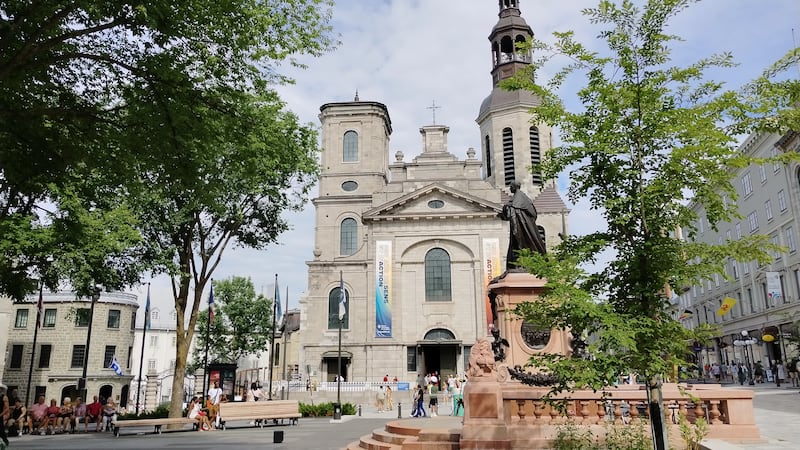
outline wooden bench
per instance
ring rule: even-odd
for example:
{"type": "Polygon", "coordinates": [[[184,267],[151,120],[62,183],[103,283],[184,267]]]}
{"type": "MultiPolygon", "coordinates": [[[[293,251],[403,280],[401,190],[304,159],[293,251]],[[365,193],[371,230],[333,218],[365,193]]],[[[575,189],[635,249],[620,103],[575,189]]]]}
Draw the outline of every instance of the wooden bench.
{"type": "Polygon", "coordinates": [[[114,436],[118,437],[120,433],[120,429],[124,427],[149,426],[154,426],[154,434],[161,434],[161,429],[162,425],[182,424],[180,425],[188,424],[192,424],[194,429],[196,429],[197,421],[186,417],[180,417],[178,418],[166,418],[144,419],[117,420],[113,425],[114,436]]]}
{"type": "Polygon", "coordinates": [[[300,417],[302,416],[299,410],[299,402],[296,400],[267,400],[269,401],[246,402],[221,402],[219,412],[221,421],[222,429],[226,429],[225,422],[235,420],[253,420],[263,428],[264,424],[264,420],[273,419],[290,419],[292,424],[296,425],[300,417]]]}

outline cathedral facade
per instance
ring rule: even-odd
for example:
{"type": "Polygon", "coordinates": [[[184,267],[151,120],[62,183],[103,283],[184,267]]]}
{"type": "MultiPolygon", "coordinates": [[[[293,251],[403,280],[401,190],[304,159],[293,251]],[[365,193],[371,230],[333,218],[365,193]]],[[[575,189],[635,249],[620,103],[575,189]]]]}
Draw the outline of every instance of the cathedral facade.
{"type": "Polygon", "coordinates": [[[308,261],[308,292],[301,300],[301,369],[314,380],[333,381],[340,372],[346,381],[376,381],[388,377],[412,382],[425,373],[462,374],[466,369],[471,348],[478,338],[488,335],[491,316],[486,290],[487,282],[505,271],[509,231],[508,224],[498,218],[512,182],[518,180],[537,208],[539,231],[548,246],[556,245],[567,230],[567,209],[552,182],[539,177],[534,168],[552,144],[552,133],[546,124],[532,124],[529,109],[539,101],[530,92],[501,90],[497,84],[531,63],[531,55],[517,50],[515,44],[534,35],[520,13],[518,0],[499,0],[499,19],[489,37],[492,60],[493,90],[479,107],[480,152],[470,148],[464,161],[449,152],[447,125],[421,126],[422,152],[407,162],[402,152],[391,153],[390,138],[393,131],[388,108],[383,103],[355,99],[351,102],[329,103],[321,106],[322,161],[318,197],[313,200],[316,211],[314,260],[308,261]]]}

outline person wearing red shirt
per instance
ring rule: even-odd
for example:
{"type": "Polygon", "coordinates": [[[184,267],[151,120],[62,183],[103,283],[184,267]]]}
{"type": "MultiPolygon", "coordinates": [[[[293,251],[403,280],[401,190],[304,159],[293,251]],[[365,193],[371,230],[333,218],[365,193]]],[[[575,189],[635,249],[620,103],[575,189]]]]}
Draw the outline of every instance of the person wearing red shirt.
{"type": "Polygon", "coordinates": [[[46,415],[48,419],[48,426],[49,434],[55,434],[60,422],[59,415],[61,408],[59,407],[56,399],[51,399],[50,404],[46,411],[46,415]]]}
{"type": "Polygon", "coordinates": [[[84,421],[85,428],[85,432],[88,431],[88,425],[90,421],[95,423],[96,427],[95,431],[99,432],[101,429],[102,411],[103,405],[99,401],[98,396],[95,395],[93,398],[94,401],[86,406],[86,415],[84,421]]]}

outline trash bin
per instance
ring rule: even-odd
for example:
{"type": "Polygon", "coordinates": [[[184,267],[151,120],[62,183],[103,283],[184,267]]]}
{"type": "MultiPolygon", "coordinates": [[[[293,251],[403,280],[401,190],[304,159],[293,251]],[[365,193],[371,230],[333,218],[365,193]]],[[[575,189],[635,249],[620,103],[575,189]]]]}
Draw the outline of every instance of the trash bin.
{"type": "Polygon", "coordinates": [[[276,430],[273,434],[273,443],[282,443],[284,438],[284,431],[280,430],[276,430]]]}
{"type": "Polygon", "coordinates": [[[341,420],[342,415],[342,411],[341,404],[339,403],[334,403],[333,406],[334,420],[341,420]]]}

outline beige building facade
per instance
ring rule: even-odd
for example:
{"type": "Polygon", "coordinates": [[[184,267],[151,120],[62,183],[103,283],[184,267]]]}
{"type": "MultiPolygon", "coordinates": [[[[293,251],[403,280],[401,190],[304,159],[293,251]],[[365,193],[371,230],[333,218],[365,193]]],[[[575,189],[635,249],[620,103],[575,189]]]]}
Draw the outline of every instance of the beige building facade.
{"type": "MultiPolygon", "coordinates": [[[[38,295],[29,296],[24,303],[13,303],[7,335],[7,355],[3,380],[10,390],[16,389],[20,398],[31,403],[41,394],[48,399],[55,398],[60,402],[67,395],[74,400],[78,395],[78,381],[82,375],[91,306],[91,299],[79,298],[73,292],[43,293],[42,324],[38,331],[32,369],[31,364],[34,336],[36,330],[38,295]],[[30,396],[26,390],[29,372],[31,373],[30,396]]],[[[94,307],[87,370],[87,391],[90,398],[94,395],[111,398],[120,406],[127,406],[136,313],[138,308],[137,298],[134,294],[102,292],[94,307]],[[117,375],[109,366],[114,355],[123,372],[123,376],[117,375]]]]}
{"type": "Polygon", "coordinates": [[[539,213],[537,224],[548,246],[556,245],[567,230],[567,209],[552,183],[530,172],[549,148],[552,140],[549,126],[532,124],[529,109],[539,101],[528,92],[507,93],[497,83],[530,64],[530,55],[518,52],[514,43],[533,35],[522,17],[516,1],[500,2],[499,19],[489,38],[494,86],[478,109],[477,121],[480,132],[480,150],[466,149],[467,159],[459,159],[448,149],[448,126],[435,124],[420,127],[421,153],[407,161],[404,152],[391,150],[392,123],[386,104],[354,98],[353,102],[329,103],[321,106],[322,154],[319,196],[313,201],[316,211],[314,259],[307,262],[309,270],[308,293],[300,300],[300,369],[314,381],[333,381],[340,372],[346,381],[381,381],[385,375],[414,383],[424,373],[464,373],[472,344],[489,333],[490,314],[486,292],[487,282],[505,271],[509,229],[497,215],[509,198],[508,186],[515,180],[522,183],[522,189],[533,199],[539,213]],[[339,366],[339,336],[343,363],[339,366]]]}

